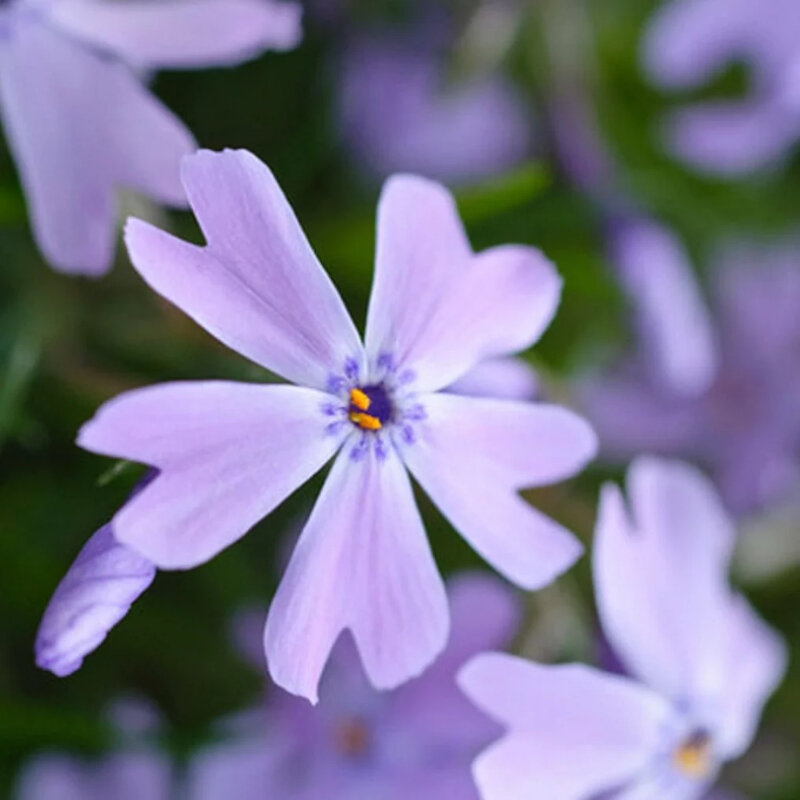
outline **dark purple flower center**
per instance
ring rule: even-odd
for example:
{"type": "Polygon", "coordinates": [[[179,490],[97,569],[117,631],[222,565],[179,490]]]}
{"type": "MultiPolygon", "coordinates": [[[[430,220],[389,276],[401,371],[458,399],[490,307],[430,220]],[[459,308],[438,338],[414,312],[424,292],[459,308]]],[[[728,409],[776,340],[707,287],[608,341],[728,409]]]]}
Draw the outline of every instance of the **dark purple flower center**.
{"type": "Polygon", "coordinates": [[[349,418],[355,424],[365,430],[377,431],[382,429],[385,425],[393,420],[394,414],[394,408],[390,397],[383,384],[375,384],[356,388],[350,390],[350,403],[348,409],[349,418]]]}

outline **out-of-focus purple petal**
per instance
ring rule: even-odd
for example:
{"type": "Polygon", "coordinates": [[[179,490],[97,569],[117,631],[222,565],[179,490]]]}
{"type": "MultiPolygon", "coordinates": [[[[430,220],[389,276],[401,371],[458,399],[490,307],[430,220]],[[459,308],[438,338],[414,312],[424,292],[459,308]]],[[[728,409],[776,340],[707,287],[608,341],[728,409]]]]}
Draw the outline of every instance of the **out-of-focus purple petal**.
{"type": "Polygon", "coordinates": [[[376,41],[356,44],[349,49],[341,81],[340,114],[343,134],[353,153],[368,169],[380,175],[402,172],[414,172],[450,182],[466,182],[492,176],[513,166],[524,158],[531,139],[529,119],[523,104],[510,87],[497,77],[472,78],[448,84],[444,71],[434,55],[422,51],[418,44],[413,48],[400,47],[394,42],[376,41]]]}
{"type": "Polygon", "coordinates": [[[660,697],[626,679],[607,675],[583,666],[543,666],[504,654],[490,653],[475,657],[459,674],[459,683],[472,701],[508,729],[508,733],[479,757],[474,766],[474,774],[484,800],[527,800],[532,797],[545,797],[549,800],[578,800],[621,785],[644,768],[657,752],[669,708],[660,697]]]}
{"type": "Polygon", "coordinates": [[[663,227],[649,220],[639,219],[622,224],[614,233],[611,246],[613,259],[623,284],[631,297],[644,345],[647,349],[647,362],[654,367],[654,378],[679,395],[696,395],[708,389],[715,377],[718,366],[717,346],[709,314],[685,251],[677,238],[663,227]]]}
{"type": "Polygon", "coordinates": [[[709,101],[677,111],[669,121],[666,131],[667,140],[676,154],[700,169],[731,175],[737,175],[766,166],[780,158],[786,149],[797,136],[800,125],[792,116],[774,108],[771,102],[756,98],[748,102],[709,101]]]}
{"type": "Polygon", "coordinates": [[[17,783],[16,800],[107,800],[112,797],[116,800],[168,800],[171,796],[171,769],[165,758],[155,754],[143,752],[114,755],[97,764],[85,763],[65,756],[44,754],[35,759],[25,767],[17,783]]]}
{"type": "Polygon", "coordinates": [[[796,361],[796,353],[800,345],[800,315],[796,312],[800,305],[800,242],[792,240],[756,245],[740,242],[727,246],[719,256],[714,274],[714,285],[718,302],[719,323],[729,349],[740,352],[753,362],[755,368],[764,368],[774,365],[785,372],[783,377],[788,378],[796,361]]]}
{"type": "MultiPolygon", "coordinates": [[[[448,643],[444,652],[422,676],[402,686],[387,699],[395,725],[402,725],[416,737],[421,747],[434,750],[446,741],[451,748],[460,747],[464,754],[474,755],[498,733],[497,727],[467,701],[456,682],[456,673],[472,657],[484,652],[509,646],[520,622],[520,604],[513,591],[500,580],[487,574],[474,572],[459,574],[448,582],[452,624],[448,643]]],[[[466,774],[465,764],[461,767],[466,774]]]]}
{"type": "Polygon", "coordinates": [[[745,42],[749,19],[748,0],[673,0],[661,5],[652,22],[644,42],[643,60],[651,78],[663,86],[681,88],[696,85],[710,76],[740,52],[745,42]]]}
{"type": "Polygon", "coordinates": [[[168,204],[183,205],[185,200],[179,177],[179,160],[196,147],[186,128],[142,86],[127,67],[88,50],[36,21],[22,20],[0,48],[0,97],[3,107],[3,122],[27,193],[34,233],[44,254],[55,267],[67,272],[97,275],[107,271],[113,256],[115,212],[114,189],[120,186],[141,190],[168,204]]]}
{"type": "Polygon", "coordinates": [[[580,388],[581,404],[598,434],[605,457],[623,461],[642,452],[652,452],[675,455],[692,453],[700,449],[703,426],[695,405],[659,392],[658,387],[651,386],[639,369],[636,373],[602,378],[596,377],[586,380],[580,388]]]}
{"type": "Polygon", "coordinates": [[[538,376],[534,368],[520,358],[507,357],[487,360],[479,364],[452,385],[447,388],[447,392],[469,396],[525,401],[534,400],[539,392],[538,376]]]}
{"type": "Polygon", "coordinates": [[[627,668],[644,682],[672,699],[705,697],[709,692],[718,693],[730,668],[724,657],[729,596],[727,574],[735,532],[709,482],[697,471],[687,465],[641,457],[630,468],[628,483],[634,518],[630,520],[620,491],[610,484],[604,488],[595,539],[594,562],[595,588],[603,629],[627,668]]]}
{"type": "Polygon", "coordinates": [[[158,566],[168,569],[190,568],[206,561],[234,542],[332,458],[348,431],[328,432],[329,419],[321,412],[327,395],[298,387],[215,382],[165,384],[124,394],[106,404],[80,432],[78,443],[90,451],[145,463],[160,469],[158,477],[118,512],[113,522],[117,538],[153,560],[158,566]]]}
{"type": "Polygon", "coordinates": [[[111,0],[60,0],[52,5],[49,14],[56,24],[68,33],[94,46],[111,51],[136,67],[146,69],[198,67],[235,64],[254,56],[266,49],[284,50],[296,46],[301,36],[301,8],[298,3],[266,0],[126,0],[122,3],[111,0]]]}
{"type": "Polygon", "coordinates": [[[151,286],[228,346],[294,382],[325,389],[331,376],[342,374],[348,359],[362,360],[360,338],[339,295],[314,254],[286,198],[267,166],[247,151],[199,152],[183,161],[183,177],[189,200],[209,244],[204,248],[188,244],[138,220],[129,222],[126,239],[133,264],[151,286]]]}
{"type": "Polygon", "coordinates": [[[289,742],[283,744],[275,738],[267,738],[269,731],[263,730],[264,735],[217,745],[203,751],[193,761],[188,773],[186,797],[192,800],[228,800],[232,793],[240,800],[255,800],[266,793],[292,799],[305,797],[300,793],[288,793],[292,790],[286,784],[291,782],[286,773],[286,761],[289,742]]]}
{"type": "Polygon", "coordinates": [[[581,546],[569,532],[531,507],[515,493],[522,486],[554,482],[580,470],[595,452],[595,438],[590,428],[578,417],[563,409],[441,394],[424,398],[428,419],[420,425],[417,441],[403,448],[403,457],[412,473],[439,508],[476,551],[510,580],[528,589],[541,588],[573,564],[581,553],[581,546]]]}
{"type": "Polygon", "coordinates": [[[756,732],[764,704],[780,683],[786,671],[788,654],[784,641],[756,615],[744,597],[737,595],[732,598],[727,620],[728,644],[725,660],[729,666],[736,665],[726,675],[726,689],[723,696],[723,706],[719,725],[720,735],[719,748],[726,759],[736,758],[748,748],[756,732]]]}
{"type": "Polygon", "coordinates": [[[449,622],[447,600],[413,496],[410,480],[397,455],[390,448],[380,457],[372,447],[356,462],[351,448],[345,448],[337,459],[299,541],[271,607],[265,635],[265,645],[271,676],[281,686],[316,703],[318,681],[334,643],[344,629],[352,631],[367,674],[375,688],[390,689],[414,676],[428,666],[445,646],[449,622]]]}
{"type": "Polygon", "coordinates": [[[71,674],[80,668],[86,655],[92,652],[106,637],[108,633],[128,612],[131,606],[150,585],[155,577],[156,569],[152,563],[116,540],[111,525],[106,525],[94,534],[82,550],[57,588],[44,614],[36,640],[36,659],[38,667],[48,670],[61,677],[71,674]]]}
{"type": "Polygon", "coordinates": [[[431,669],[452,669],[453,673],[471,657],[485,651],[504,647],[510,643],[516,633],[521,617],[520,601],[516,593],[499,579],[488,574],[477,572],[469,572],[456,575],[448,581],[448,594],[450,601],[452,623],[447,649],[431,669]]]}

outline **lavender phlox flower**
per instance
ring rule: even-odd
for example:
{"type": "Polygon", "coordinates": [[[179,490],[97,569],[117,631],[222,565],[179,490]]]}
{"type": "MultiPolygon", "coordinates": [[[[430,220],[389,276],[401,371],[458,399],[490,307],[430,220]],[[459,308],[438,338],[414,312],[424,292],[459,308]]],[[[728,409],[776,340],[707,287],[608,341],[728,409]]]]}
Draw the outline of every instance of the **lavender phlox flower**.
{"type": "MultiPolygon", "coordinates": [[[[620,460],[647,451],[693,459],[704,463],[712,472],[727,502],[736,512],[750,512],[784,500],[800,481],[800,319],[795,311],[800,305],[800,250],[793,241],[760,246],[738,243],[723,250],[713,271],[713,339],[716,351],[716,368],[705,391],[686,391],[692,384],[677,382],[644,341],[610,375],[591,377],[583,387],[584,406],[598,431],[606,457],[620,460]]],[[[649,325],[658,326],[688,365],[694,363],[700,376],[709,362],[703,352],[708,341],[704,313],[686,316],[680,312],[680,296],[698,294],[696,281],[689,271],[677,270],[672,277],[690,284],[675,291],[649,291],[649,301],[641,299],[638,313],[649,325]]],[[[667,254],[654,241],[642,250],[654,252],[654,263],[667,254]]]]}
{"type": "Polygon", "coordinates": [[[643,61],[651,78],[661,86],[674,89],[694,88],[706,81],[728,64],[743,59],[750,68],[750,87],[746,97],[736,100],[702,101],[676,112],[670,121],[668,133],[671,145],[679,155],[698,166],[725,173],[739,173],[752,170],[778,159],[800,136],[800,107],[796,101],[800,91],[800,7],[792,0],[670,0],[656,14],[644,42],[643,61]]]}
{"type": "Polygon", "coordinates": [[[745,599],[730,588],[726,579],[736,532],[710,482],[693,467],[644,456],[633,463],[628,474],[628,503],[617,485],[607,484],[602,493],[593,560],[595,591],[602,627],[630,677],[610,674],[582,665],[545,666],[500,653],[479,655],[460,672],[459,682],[475,703],[505,727],[506,733],[476,760],[474,772],[484,800],[520,800],[538,795],[553,800],[591,800],[599,796],[612,800],[692,800],[706,796],[722,765],[747,750],[756,732],[763,705],[783,678],[787,654],[783,642],[754,612],[745,599]]]}
{"type": "Polygon", "coordinates": [[[123,187],[137,191],[169,205],[186,205],[179,174],[180,159],[197,147],[186,127],[143,86],[142,75],[158,69],[181,69],[234,64],[266,50],[294,47],[300,36],[300,4],[264,0],[9,0],[0,4],[0,113],[27,197],[33,231],[42,253],[57,270],[98,276],[110,267],[114,251],[117,190],[123,187]]]}
{"type": "MultiPolygon", "coordinates": [[[[475,573],[457,576],[447,584],[453,623],[447,648],[430,671],[393,692],[381,693],[370,687],[350,637],[338,642],[322,680],[319,705],[313,708],[301,700],[274,688],[255,712],[237,717],[220,731],[226,740],[199,753],[189,772],[188,800],[223,800],[231,796],[246,800],[275,796],[290,800],[360,800],[364,798],[438,800],[478,800],[470,772],[471,759],[498,734],[497,726],[471,706],[455,685],[455,672],[469,657],[488,648],[506,647],[518,623],[518,607],[509,589],[496,579],[475,573]]],[[[248,659],[253,659],[260,632],[251,617],[237,628],[237,639],[244,641],[248,659]]]]}
{"type": "Polygon", "coordinates": [[[595,436],[586,423],[570,411],[551,405],[461,396],[444,391],[481,362],[525,349],[540,337],[558,308],[561,282],[552,265],[534,248],[507,245],[473,255],[450,194],[437,184],[405,175],[388,181],[379,205],[376,273],[364,346],[337,292],[320,265],[270,170],[246,151],[202,152],[184,160],[184,184],[208,245],[190,245],[136,219],[129,224],[126,237],[132,261],[148,283],[230,347],[300,386],[215,382],[173,383],[131,392],[109,402],[81,432],[78,443],[91,451],[150,464],[161,474],[113,518],[115,537],[165,569],[187,569],[207,561],[236,540],[328,462],[335,460],[271,606],[264,643],[272,676],[281,687],[313,699],[328,653],[345,628],[353,634],[370,680],[379,688],[392,688],[424,670],[444,647],[449,624],[445,594],[412,493],[409,471],[456,528],[486,560],[512,581],[531,590],[547,584],[574,562],[582,548],[570,533],[528,505],[517,493],[521,488],[552,483],[577,473],[595,452],[595,436]]]}
{"type": "MultiPolygon", "coordinates": [[[[113,525],[108,522],[90,538],[58,586],[42,618],[35,644],[36,664],[62,678],[80,669],[85,657],[96,649],[105,639],[108,633],[128,612],[131,606],[151,584],[156,574],[156,567],[148,560],[117,540],[114,534],[113,525]]],[[[151,476],[140,484],[138,491],[155,476],[151,476]]]]}
{"type": "Polygon", "coordinates": [[[343,60],[339,106],[342,133],[354,157],[370,171],[383,177],[398,171],[416,172],[450,182],[470,182],[493,176],[514,166],[524,159],[531,141],[530,123],[522,102],[509,83],[497,74],[470,76],[446,81],[444,60],[436,48],[415,46],[378,37],[352,42],[343,60]]]}

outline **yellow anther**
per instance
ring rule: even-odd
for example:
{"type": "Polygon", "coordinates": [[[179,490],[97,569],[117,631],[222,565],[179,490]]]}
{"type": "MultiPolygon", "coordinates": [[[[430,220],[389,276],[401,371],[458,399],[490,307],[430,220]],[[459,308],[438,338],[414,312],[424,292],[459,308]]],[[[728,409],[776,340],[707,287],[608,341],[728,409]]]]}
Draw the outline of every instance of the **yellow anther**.
{"type": "Polygon", "coordinates": [[[674,761],[679,770],[689,777],[695,779],[701,779],[707,777],[712,771],[712,760],[711,743],[707,737],[699,737],[687,741],[674,752],[674,761]]]}
{"type": "Polygon", "coordinates": [[[367,414],[358,412],[353,412],[348,416],[352,422],[365,430],[376,431],[382,429],[382,422],[377,418],[367,414]]]}
{"type": "Polygon", "coordinates": [[[372,402],[369,396],[360,389],[355,388],[350,390],[350,401],[351,405],[363,412],[367,411],[370,407],[372,402]]]}

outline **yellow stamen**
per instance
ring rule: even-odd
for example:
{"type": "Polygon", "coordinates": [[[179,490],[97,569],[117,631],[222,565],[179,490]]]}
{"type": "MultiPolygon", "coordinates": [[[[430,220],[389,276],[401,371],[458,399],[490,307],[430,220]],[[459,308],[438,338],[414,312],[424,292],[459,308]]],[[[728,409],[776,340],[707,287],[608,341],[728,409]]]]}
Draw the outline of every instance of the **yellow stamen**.
{"type": "Polygon", "coordinates": [[[372,431],[376,431],[382,429],[382,424],[379,419],[368,414],[362,413],[351,412],[349,416],[351,421],[363,429],[372,431]]]}
{"type": "Polygon", "coordinates": [[[712,757],[710,741],[705,737],[699,737],[687,741],[674,752],[674,763],[684,774],[694,779],[701,779],[706,777],[710,774],[712,767],[712,757]]]}
{"type": "Polygon", "coordinates": [[[359,389],[353,388],[350,392],[350,403],[356,408],[363,412],[367,411],[370,408],[371,400],[368,395],[359,389]]]}

